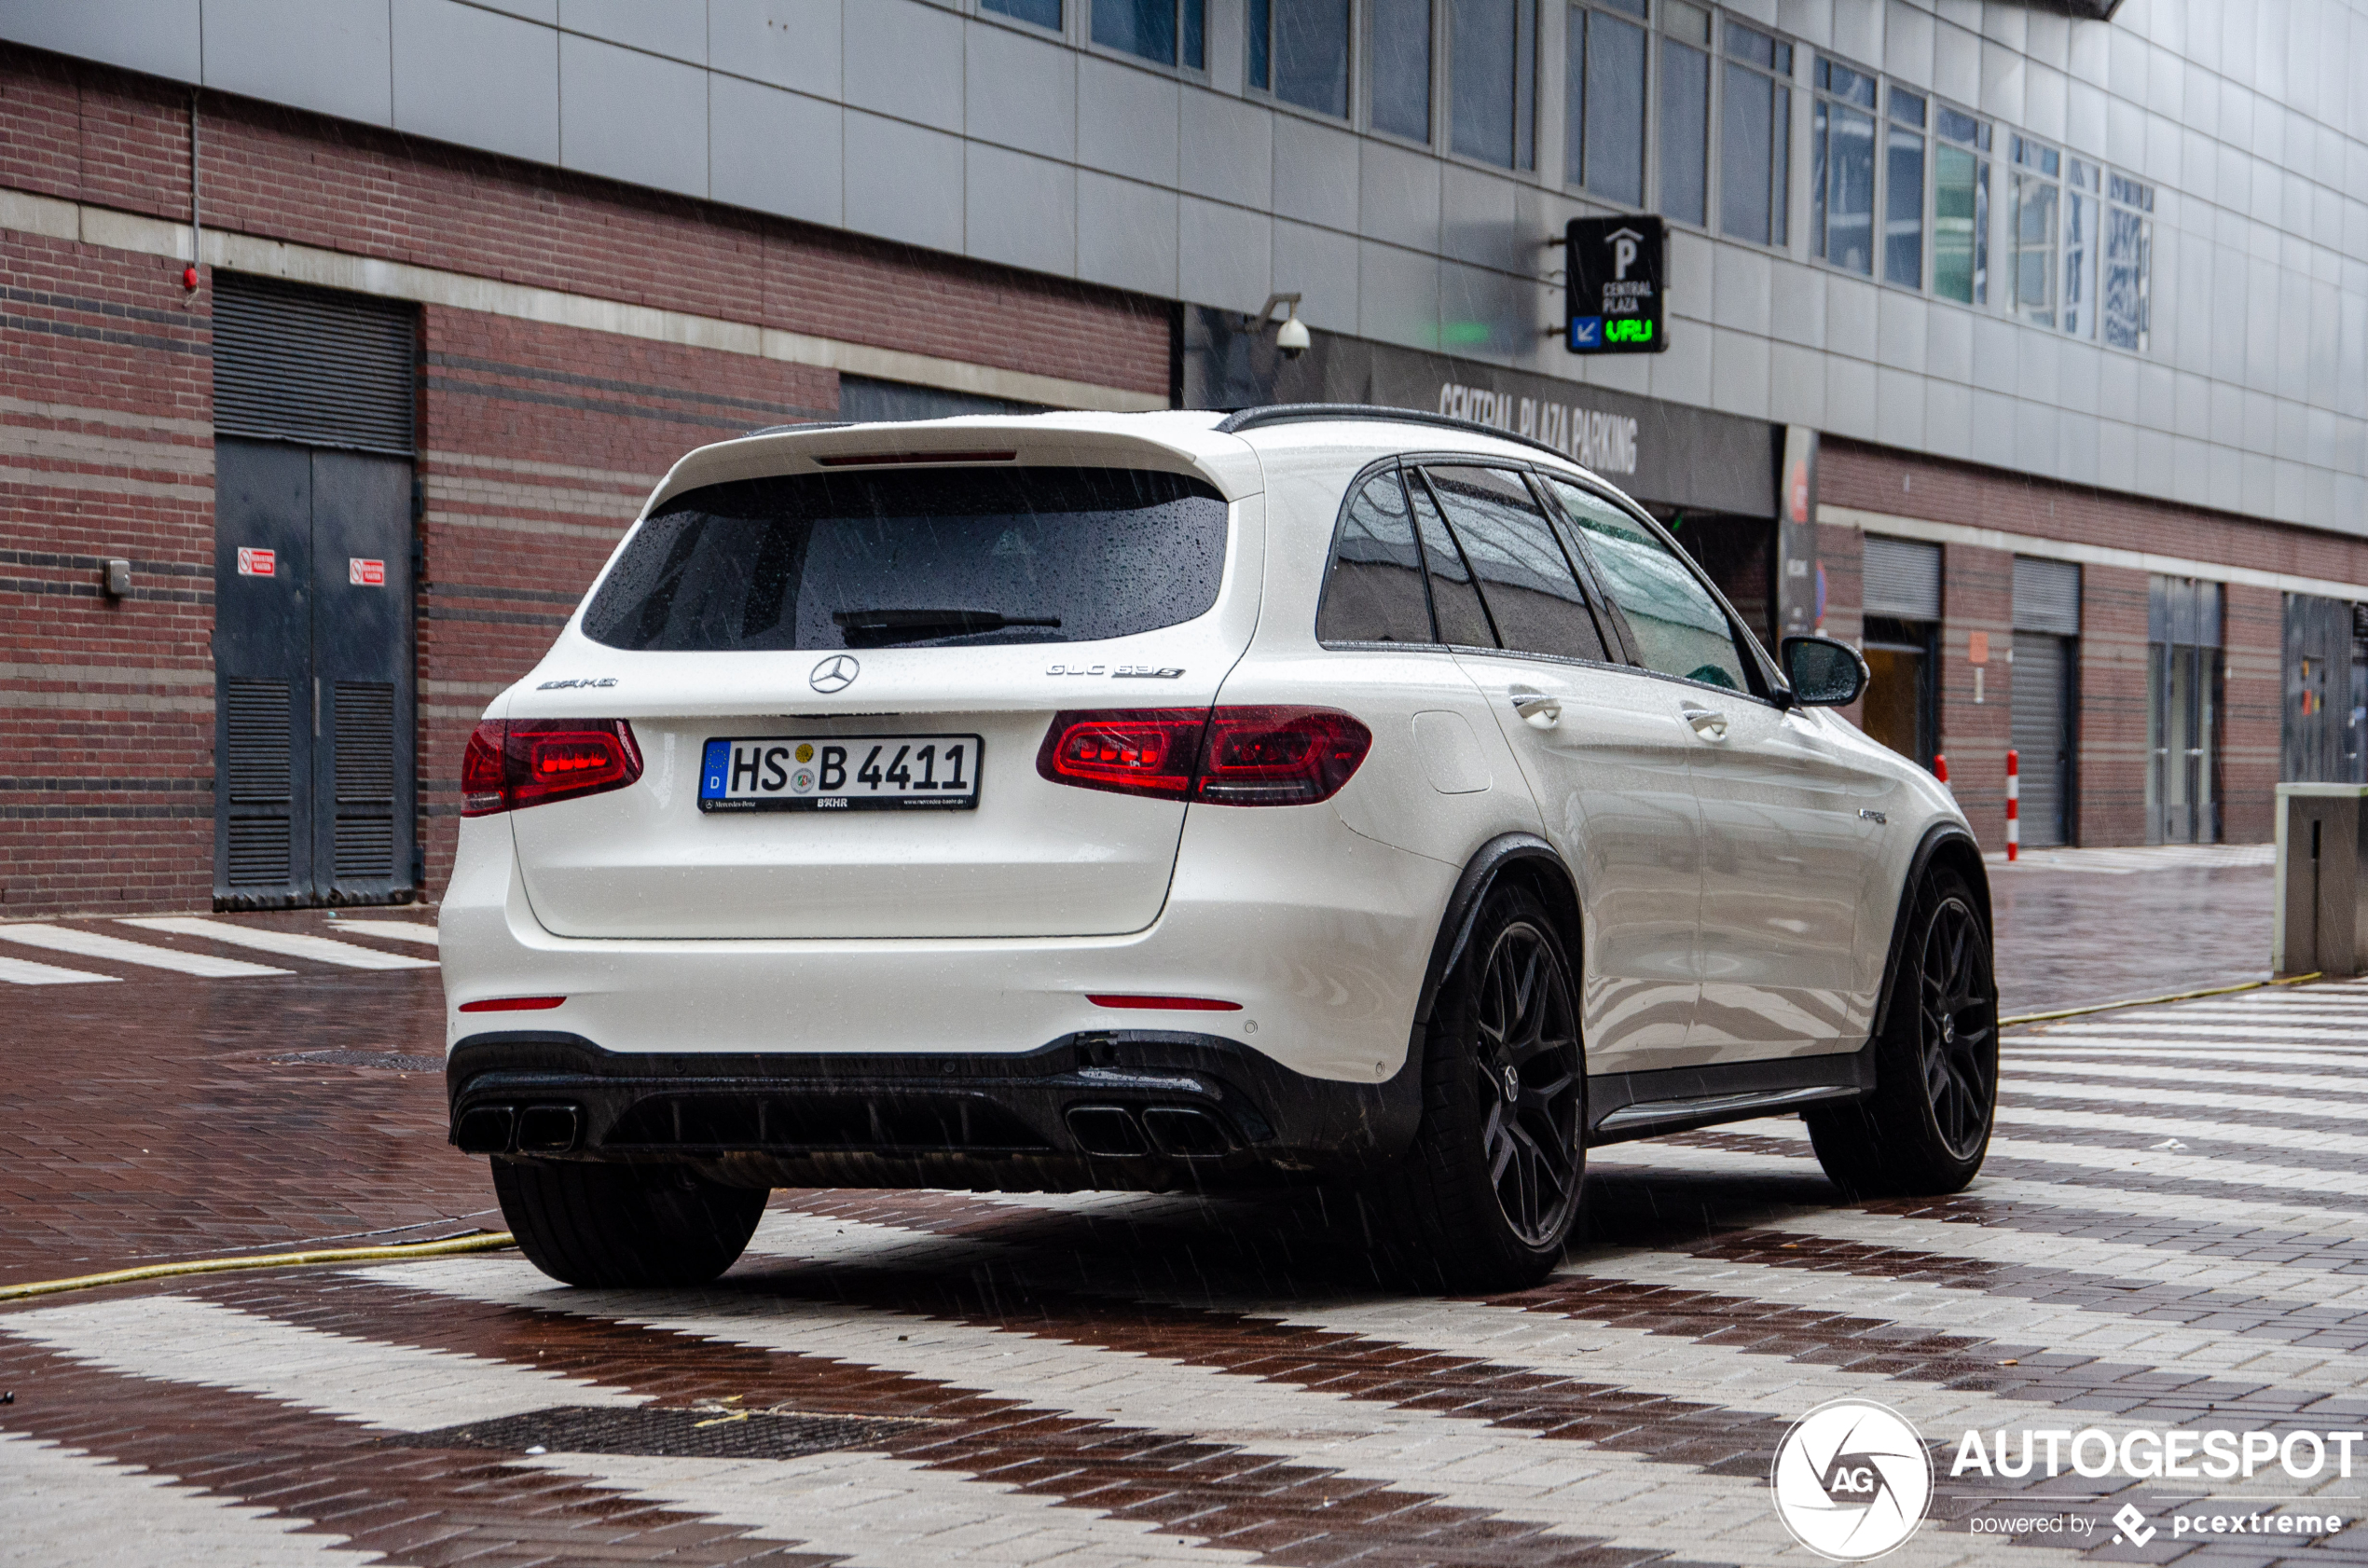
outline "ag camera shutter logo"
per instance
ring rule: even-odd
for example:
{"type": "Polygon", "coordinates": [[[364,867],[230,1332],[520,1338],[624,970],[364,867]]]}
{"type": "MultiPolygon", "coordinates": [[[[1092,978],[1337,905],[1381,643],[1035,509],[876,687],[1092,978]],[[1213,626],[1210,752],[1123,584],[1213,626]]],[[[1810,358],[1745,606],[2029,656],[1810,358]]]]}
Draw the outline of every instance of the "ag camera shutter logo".
{"type": "Polygon", "coordinates": [[[1871,1401],[1840,1398],[1816,1408],[1790,1429],[1780,1445],[1769,1477],[1777,1514],[1794,1537],[1811,1551],[1836,1561],[1865,1561],[1892,1551],[1912,1536],[1923,1520],[1934,1484],[1930,1455],[1915,1427],[1894,1410],[1871,1401]]]}

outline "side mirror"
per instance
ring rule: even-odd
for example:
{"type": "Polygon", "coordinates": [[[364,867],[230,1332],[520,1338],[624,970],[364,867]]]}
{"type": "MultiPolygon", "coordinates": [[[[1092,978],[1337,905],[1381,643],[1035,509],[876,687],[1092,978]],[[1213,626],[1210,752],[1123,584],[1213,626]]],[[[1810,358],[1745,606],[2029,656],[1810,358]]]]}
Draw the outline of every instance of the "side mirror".
{"type": "Polygon", "coordinates": [[[1781,659],[1797,704],[1803,706],[1845,706],[1856,700],[1864,692],[1871,674],[1868,667],[1857,651],[1841,641],[1820,636],[1791,636],[1781,640],[1781,659]]]}

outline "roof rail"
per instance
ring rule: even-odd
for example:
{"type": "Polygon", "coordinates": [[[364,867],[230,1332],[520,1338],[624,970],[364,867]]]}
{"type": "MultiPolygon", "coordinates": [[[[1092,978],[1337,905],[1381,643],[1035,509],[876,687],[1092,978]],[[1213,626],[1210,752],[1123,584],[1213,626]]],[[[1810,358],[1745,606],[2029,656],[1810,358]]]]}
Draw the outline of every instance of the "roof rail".
{"type": "Polygon", "coordinates": [[[1543,441],[1474,420],[1416,409],[1351,404],[1313,403],[1271,406],[1236,410],[1214,428],[1219,433],[1232,433],[1267,426],[1329,420],[1360,420],[1407,423],[1458,431],[1531,447],[1568,462],[1576,461],[1569,454],[1543,441]]]}
{"type": "Polygon", "coordinates": [[[739,439],[744,439],[778,433],[809,432],[849,427],[860,421],[836,420],[816,420],[778,424],[743,432],[739,439]]]}

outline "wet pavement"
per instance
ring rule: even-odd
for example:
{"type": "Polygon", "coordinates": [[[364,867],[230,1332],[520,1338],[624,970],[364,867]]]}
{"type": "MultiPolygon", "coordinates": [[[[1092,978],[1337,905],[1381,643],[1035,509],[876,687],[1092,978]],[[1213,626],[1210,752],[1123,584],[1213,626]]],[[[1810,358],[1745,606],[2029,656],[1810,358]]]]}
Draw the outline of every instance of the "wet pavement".
{"type": "MultiPolygon", "coordinates": [[[[1962,1429],[2229,1425],[2283,1432],[2368,1427],[2368,1080],[2349,1071],[2368,1041],[2368,987],[2316,984],[2017,1030],[1989,1166],[1969,1192],[1940,1202],[1846,1203],[1819,1173],[1797,1120],[1773,1120],[1595,1152],[1589,1235],[1545,1286],[1483,1301],[1380,1294],[1308,1200],[799,1191],[778,1193],[748,1259],[708,1291],[599,1294],[556,1288],[513,1254],[158,1282],[0,1306],[0,1561],[921,1563],[1809,1563],[1769,1508],[1769,1461],[1790,1423],[1827,1397],[1879,1398],[1943,1446],[1933,1517],[1894,1561],[1921,1564],[2067,1554],[2211,1564],[2368,1558],[2348,1534],[2258,1543],[2172,1535],[2174,1495],[2154,1483],[1949,1476],[1962,1429]],[[2127,1502],[2159,1532],[2130,1547],[2106,1517],[2127,1502]]],[[[12,1067],[0,1096],[0,1284],[324,1238],[412,1239],[497,1224],[484,1166],[445,1145],[435,971],[373,971],[171,931],[62,923],[287,971],[212,979],[0,943],[0,955],[118,977],[111,983],[0,985],[12,1067]]],[[[2266,964],[2269,872],[2264,867],[2108,872],[1993,867],[2006,1009],[2023,1012],[2248,978],[2266,964]]],[[[387,954],[434,952],[304,915],[223,918],[387,954]]],[[[2308,1512],[2368,1513],[2362,1482],[2330,1476],[2265,1490],[2313,1497],[2308,1512]]]]}

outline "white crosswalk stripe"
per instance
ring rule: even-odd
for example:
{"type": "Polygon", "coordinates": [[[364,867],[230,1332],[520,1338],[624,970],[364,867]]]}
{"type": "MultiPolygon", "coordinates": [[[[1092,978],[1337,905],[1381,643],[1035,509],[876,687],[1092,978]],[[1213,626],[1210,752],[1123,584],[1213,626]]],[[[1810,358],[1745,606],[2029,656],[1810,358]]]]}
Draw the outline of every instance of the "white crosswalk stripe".
{"type": "Polygon", "coordinates": [[[330,1568],[377,1560],[339,1548],[343,1535],[296,1533],[307,1527],[302,1518],[268,1518],[269,1510],[205,1495],[177,1485],[173,1477],[143,1472],[15,1435],[0,1432],[0,1563],[45,1568],[118,1568],[129,1561],[186,1568],[330,1568]],[[136,1549],[127,1554],[126,1541],[137,1542],[136,1549]]]}
{"type": "Polygon", "coordinates": [[[133,942],[102,932],[40,923],[0,924],[0,940],[77,956],[174,971],[202,978],[224,978],[280,975],[290,971],[242,960],[133,942]]]}
{"type": "Polygon", "coordinates": [[[38,962],[0,956],[0,982],[31,985],[71,984],[115,982],[118,977],[87,972],[38,962]]]}
{"type": "Polygon", "coordinates": [[[361,970],[386,970],[435,968],[436,961],[378,950],[321,937],[192,916],[131,917],[121,923],[145,928],[205,939],[361,970]]]}

